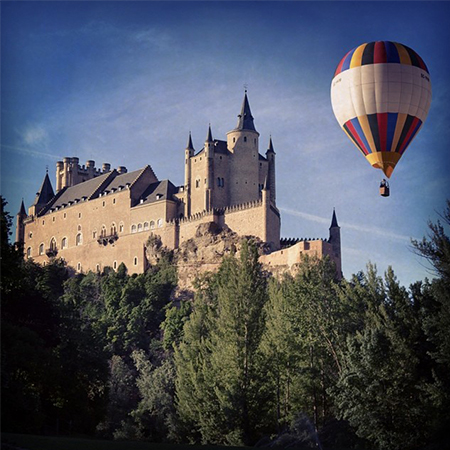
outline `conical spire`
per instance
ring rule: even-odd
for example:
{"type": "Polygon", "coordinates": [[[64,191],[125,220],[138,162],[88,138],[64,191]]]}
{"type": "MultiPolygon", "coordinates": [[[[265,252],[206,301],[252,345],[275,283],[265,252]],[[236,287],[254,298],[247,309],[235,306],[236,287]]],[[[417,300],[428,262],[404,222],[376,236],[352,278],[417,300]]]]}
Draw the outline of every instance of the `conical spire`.
{"type": "Polygon", "coordinates": [[[34,205],[38,205],[39,204],[44,205],[48,203],[54,196],[55,195],[49,178],[48,173],[46,173],[45,177],[40,189],[37,193],[35,198],[34,205]]]}
{"type": "Polygon", "coordinates": [[[335,208],[333,208],[332,222],[331,223],[330,229],[335,227],[339,227],[338,224],[335,211],[335,208]]]}
{"type": "Polygon", "coordinates": [[[265,152],[268,153],[275,153],[274,150],[272,141],[272,137],[270,135],[269,143],[269,147],[267,151],[265,152]]]}
{"type": "Polygon", "coordinates": [[[241,112],[238,116],[238,122],[236,130],[251,130],[256,131],[253,120],[254,120],[253,116],[252,116],[249,104],[247,95],[247,91],[245,90],[244,100],[241,108],[241,112]]]}
{"type": "Polygon", "coordinates": [[[209,123],[208,133],[207,138],[205,142],[213,142],[212,132],[211,131],[211,126],[209,123]]]}
{"type": "Polygon", "coordinates": [[[19,211],[18,214],[20,216],[27,216],[27,215],[24,204],[23,197],[22,199],[21,206],[19,211]]]}
{"type": "Polygon", "coordinates": [[[191,135],[191,132],[189,132],[189,136],[188,143],[186,149],[189,150],[195,150],[193,146],[191,135]]]}

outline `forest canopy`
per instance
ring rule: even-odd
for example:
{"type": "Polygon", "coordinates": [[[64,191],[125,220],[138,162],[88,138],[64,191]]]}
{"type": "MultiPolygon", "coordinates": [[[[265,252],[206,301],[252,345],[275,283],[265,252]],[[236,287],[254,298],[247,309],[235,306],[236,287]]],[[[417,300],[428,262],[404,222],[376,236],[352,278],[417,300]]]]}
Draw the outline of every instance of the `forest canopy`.
{"type": "Polygon", "coordinates": [[[54,259],[44,267],[24,258],[21,247],[8,242],[12,219],[5,209],[6,201],[1,200],[2,404],[3,431],[42,434],[88,434],[111,439],[133,439],[157,442],[200,443],[286,448],[361,449],[445,449],[450,423],[450,240],[445,227],[450,225],[450,201],[440,223],[429,223],[429,235],[412,243],[413,250],[430,262],[435,270],[433,281],[418,281],[407,288],[400,285],[391,267],[381,276],[373,263],[347,280],[336,280],[334,264],[328,259],[305,258],[296,275],[276,280],[259,264],[257,247],[250,241],[244,241],[240,253],[224,257],[219,270],[197,278],[193,300],[184,300],[172,295],[177,284],[177,273],[169,252],[164,252],[158,263],[143,274],[130,276],[123,264],[115,271],[108,267],[101,273],[72,273],[62,260],[54,259]]]}

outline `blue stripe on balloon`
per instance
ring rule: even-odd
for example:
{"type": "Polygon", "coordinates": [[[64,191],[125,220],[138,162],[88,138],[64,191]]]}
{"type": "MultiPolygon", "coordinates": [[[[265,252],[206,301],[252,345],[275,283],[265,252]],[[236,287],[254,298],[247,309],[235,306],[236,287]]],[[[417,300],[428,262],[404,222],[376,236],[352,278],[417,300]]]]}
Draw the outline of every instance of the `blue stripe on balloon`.
{"type": "Polygon", "coordinates": [[[387,151],[393,151],[391,147],[392,147],[393,138],[394,138],[395,131],[398,115],[398,113],[388,113],[387,132],[386,152],[387,151]]]}
{"type": "Polygon", "coordinates": [[[387,63],[400,63],[400,59],[399,55],[398,50],[394,43],[389,41],[384,41],[384,43],[386,51],[387,59],[387,63]]]}
{"type": "Polygon", "coordinates": [[[408,147],[411,142],[414,138],[420,128],[421,124],[422,126],[422,120],[421,122],[419,118],[418,121],[418,122],[412,133],[411,133],[410,137],[406,143],[406,144],[403,145],[403,151],[400,153],[403,154],[408,147]]]}
{"type": "Polygon", "coordinates": [[[359,122],[358,118],[357,117],[350,120],[355,129],[359,137],[363,143],[365,148],[366,149],[368,153],[372,153],[371,149],[366,138],[359,122]]]}
{"type": "Polygon", "coordinates": [[[356,48],[352,50],[351,50],[345,58],[345,59],[342,66],[341,71],[342,72],[349,69],[352,57],[356,49],[356,48]]]}

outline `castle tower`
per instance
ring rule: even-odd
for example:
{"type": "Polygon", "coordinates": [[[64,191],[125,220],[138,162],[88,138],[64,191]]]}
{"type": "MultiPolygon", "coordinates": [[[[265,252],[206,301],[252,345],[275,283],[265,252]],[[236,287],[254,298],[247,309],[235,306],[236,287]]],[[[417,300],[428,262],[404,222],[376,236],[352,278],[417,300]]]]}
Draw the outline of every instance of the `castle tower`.
{"type": "Polygon", "coordinates": [[[270,191],[270,199],[273,204],[276,204],[276,188],[275,165],[275,153],[273,148],[272,137],[270,137],[269,142],[269,147],[266,153],[266,158],[269,164],[268,167],[268,184],[270,191]]]}
{"type": "Polygon", "coordinates": [[[209,125],[207,137],[205,144],[206,172],[205,182],[206,180],[205,189],[205,210],[209,210],[212,209],[212,200],[214,185],[214,142],[211,130],[211,126],[209,125]]]}
{"type": "Polygon", "coordinates": [[[238,116],[238,122],[235,129],[227,133],[227,144],[228,150],[232,153],[230,163],[229,197],[231,205],[254,201],[259,198],[259,135],[254,126],[254,119],[251,112],[247,95],[247,91],[245,91],[244,99],[242,105],[240,114],[238,116]]]}
{"type": "Polygon", "coordinates": [[[188,218],[191,214],[191,169],[191,159],[195,152],[192,141],[191,133],[189,133],[188,143],[185,152],[185,193],[186,191],[185,200],[185,211],[184,213],[188,218]]]}
{"type": "Polygon", "coordinates": [[[44,180],[39,191],[37,192],[35,200],[31,207],[29,209],[29,215],[32,216],[38,215],[39,213],[45,206],[55,195],[47,172],[44,178],[44,180]]]}
{"type": "Polygon", "coordinates": [[[16,237],[15,242],[19,243],[20,242],[24,242],[24,226],[23,222],[24,220],[27,216],[25,209],[24,203],[22,198],[21,206],[19,211],[16,217],[16,237]]]}
{"type": "Polygon", "coordinates": [[[342,277],[342,273],[341,250],[341,245],[340,228],[338,225],[335,209],[333,207],[333,213],[332,218],[331,225],[329,229],[329,242],[332,246],[334,260],[336,264],[336,273],[342,277]]]}

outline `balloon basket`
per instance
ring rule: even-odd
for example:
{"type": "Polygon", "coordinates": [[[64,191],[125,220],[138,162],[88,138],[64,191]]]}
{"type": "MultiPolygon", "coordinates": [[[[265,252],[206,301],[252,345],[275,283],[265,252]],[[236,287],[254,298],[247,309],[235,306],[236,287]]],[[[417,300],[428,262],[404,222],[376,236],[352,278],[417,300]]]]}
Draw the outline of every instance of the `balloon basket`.
{"type": "Polygon", "coordinates": [[[390,193],[390,190],[388,185],[383,185],[385,186],[380,186],[379,191],[380,195],[384,197],[389,197],[390,193]]]}

